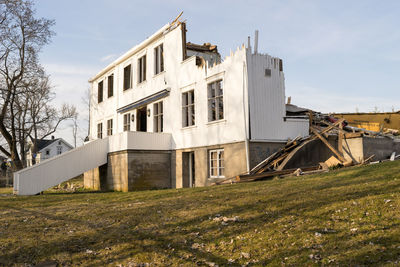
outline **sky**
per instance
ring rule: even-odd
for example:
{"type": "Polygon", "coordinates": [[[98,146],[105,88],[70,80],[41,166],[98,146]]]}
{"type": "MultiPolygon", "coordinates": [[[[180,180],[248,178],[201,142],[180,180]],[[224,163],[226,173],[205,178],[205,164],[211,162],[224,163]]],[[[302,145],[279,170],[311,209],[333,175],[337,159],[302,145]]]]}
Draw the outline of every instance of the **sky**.
{"type": "MultiPolygon", "coordinates": [[[[89,86],[88,80],[119,56],[151,35],[164,25],[170,22],[183,10],[181,19],[187,22],[187,41],[201,44],[207,42],[217,45],[223,58],[243,43],[247,44],[247,37],[250,36],[253,44],[255,30],[259,30],[259,52],[282,58],[285,76],[286,96],[291,96],[292,104],[323,112],[363,112],[400,110],[400,1],[394,0],[378,1],[362,0],[347,1],[279,0],[271,1],[241,0],[198,1],[184,0],[161,1],[149,0],[144,1],[114,0],[35,0],[37,16],[56,20],[53,30],[56,34],[49,45],[43,48],[41,55],[41,62],[50,76],[56,95],[54,105],[59,106],[63,103],[73,104],[79,109],[79,146],[87,134],[88,114],[87,106],[83,100],[89,86]]],[[[64,122],[57,133],[57,137],[62,137],[73,145],[72,122],[64,122]]]]}

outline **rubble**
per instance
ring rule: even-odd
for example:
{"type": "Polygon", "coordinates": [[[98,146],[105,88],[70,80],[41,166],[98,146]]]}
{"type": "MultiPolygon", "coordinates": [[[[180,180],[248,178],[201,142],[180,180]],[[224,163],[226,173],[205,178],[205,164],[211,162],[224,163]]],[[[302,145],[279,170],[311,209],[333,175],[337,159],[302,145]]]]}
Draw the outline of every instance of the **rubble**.
{"type": "MultiPolygon", "coordinates": [[[[395,137],[392,133],[370,131],[365,129],[349,126],[344,118],[338,118],[298,107],[287,103],[287,112],[292,116],[308,116],[310,121],[310,134],[305,137],[297,137],[292,140],[288,140],[284,147],[269,156],[253,168],[248,173],[225,179],[215,183],[213,185],[255,181],[284,176],[298,176],[320,172],[325,172],[335,168],[368,163],[376,156],[373,154],[365,158],[356,159],[352,153],[346,149],[346,143],[349,139],[366,137],[377,138],[387,138],[395,141],[395,137]],[[290,160],[302,149],[315,140],[320,140],[329,150],[333,155],[326,160],[321,161],[318,165],[305,167],[288,168],[290,160]],[[327,139],[331,136],[337,139],[337,149],[327,139]]],[[[390,155],[390,160],[400,159],[400,155],[396,155],[396,151],[390,155]]]]}

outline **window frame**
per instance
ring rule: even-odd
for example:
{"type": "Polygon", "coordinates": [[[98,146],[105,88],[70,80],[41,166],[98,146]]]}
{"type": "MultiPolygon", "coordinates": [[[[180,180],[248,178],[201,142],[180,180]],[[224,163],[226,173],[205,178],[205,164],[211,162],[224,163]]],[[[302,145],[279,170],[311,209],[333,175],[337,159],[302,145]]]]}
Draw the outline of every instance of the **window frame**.
{"type": "Polygon", "coordinates": [[[103,102],[104,98],[104,84],[102,79],[101,81],[97,83],[98,89],[97,87],[98,99],[98,103],[99,103],[103,102]]]}
{"type": "Polygon", "coordinates": [[[161,43],[161,44],[154,48],[154,75],[156,75],[163,72],[164,70],[164,62],[163,43],[161,43]]]}
{"type": "Polygon", "coordinates": [[[138,59],[138,67],[137,71],[138,75],[138,84],[140,84],[146,81],[146,71],[147,65],[146,67],[147,59],[146,54],[145,54],[139,58],[138,59]]]}
{"type": "Polygon", "coordinates": [[[113,133],[113,119],[109,119],[108,121],[107,119],[107,136],[111,136],[113,133]]]}
{"type": "Polygon", "coordinates": [[[163,114],[164,108],[163,101],[159,101],[161,102],[154,103],[153,106],[153,132],[163,132],[163,114]]]}
{"type": "Polygon", "coordinates": [[[127,90],[132,88],[132,64],[129,64],[125,66],[123,70],[123,91],[127,90]],[[129,76],[130,77],[126,77],[127,73],[129,76]]]}
{"type": "Polygon", "coordinates": [[[97,137],[98,139],[102,139],[103,137],[103,123],[101,122],[102,123],[98,123],[97,126],[97,137]]]}
{"type": "Polygon", "coordinates": [[[182,127],[184,128],[188,127],[195,126],[196,120],[195,112],[196,110],[195,105],[195,101],[196,101],[194,89],[190,90],[182,93],[182,127]]]}
{"type": "Polygon", "coordinates": [[[126,113],[128,114],[124,114],[123,117],[123,131],[130,131],[131,127],[131,123],[130,125],[131,119],[131,113],[126,113]]]}
{"type": "Polygon", "coordinates": [[[211,122],[223,120],[225,118],[224,111],[225,110],[224,103],[224,83],[223,79],[218,79],[207,84],[207,102],[208,118],[208,122],[211,122]],[[212,106],[214,102],[214,107],[214,111],[212,106]],[[214,113],[215,111],[215,119],[214,116],[213,111],[214,113]],[[220,110],[221,108],[222,106],[222,111],[220,110]]]}
{"type": "Polygon", "coordinates": [[[209,150],[208,157],[209,173],[209,177],[212,178],[225,178],[225,172],[224,153],[224,149],[222,148],[220,149],[215,149],[209,150]],[[216,153],[216,159],[213,159],[212,155],[214,154],[212,153],[216,153]],[[218,175],[213,175],[213,170],[215,169],[217,173],[216,174],[218,175]],[[211,165],[213,164],[213,161],[215,161],[217,165],[215,166],[211,165]],[[221,156],[222,154],[222,158],[221,156]],[[222,165],[221,163],[222,161],[222,165]]]}
{"type": "Polygon", "coordinates": [[[108,98],[112,97],[114,92],[114,74],[112,74],[107,77],[107,92],[108,94],[107,93],[108,98]],[[111,79],[111,83],[110,81],[111,79]]]}

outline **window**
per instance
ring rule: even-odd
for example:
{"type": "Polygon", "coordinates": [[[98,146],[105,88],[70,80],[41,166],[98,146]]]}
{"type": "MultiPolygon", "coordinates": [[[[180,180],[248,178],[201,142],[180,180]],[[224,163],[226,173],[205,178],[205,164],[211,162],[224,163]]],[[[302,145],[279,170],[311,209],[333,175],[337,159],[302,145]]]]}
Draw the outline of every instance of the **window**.
{"type": "Polygon", "coordinates": [[[146,79],[146,55],[145,55],[138,59],[138,83],[141,83],[145,81],[146,79]]]}
{"type": "Polygon", "coordinates": [[[210,150],[209,153],[209,165],[210,177],[213,178],[220,178],[225,177],[224,174],[224,151],[223,149],[219,149],[217,150],[210,150]]]}
{"type": "Polygon", "coordinates": [[[50,155],[50,150],[47,150],[45,151],[46,155],[50,155]]]}
{"type": "Polygon", "coordinates": [[[155,75],[159,73],[164,71],[164,67],[163,50],[163,44],[162,44],[158,46],[154,49],[155,67],[155,75]]]}
{"type": "Polygon", "coordinates": [[[113,119],[109,119],[111,120],[107,120],[107,136],[111,136],[113,133],[113,119]]]}
{"type": "Polygon", "coordinates": [[[103,100],[103,81],[102,81],[98,83],[98,103],[101,103],[103,100]]]}
{"type": "Polygon", "coordinates": [[[132,85],[131,78],[131,65],[129,65],[124,68],[124,80],[123,89],[126,90],[131,88],[131,83],[132,85]]]}
{"type": "Polygon", "coordinates": [[[113,88],[114,80],[114,76],[113,74],[107,77],[109,78],[107,79],[108,83],[108,98],[112,97],[113,95],[113,88]]]}
{"type": "Polygon", "coordinates": [[[58,156],[60,154],[62,154],[62,146],[57,146],[57,152],[58,156]]]}
{"type": "Polygon", "coordinates": [[[182,126],[185,127],[195,125],[195,105],[194,103],[195,99],[194,94],[194,90],[183,93],[182,94],[182,126]]]}
{"type": "Polygon", "coordinates": [[[58,145],[61,145],[61,141],[58,141],[58,145]]]}
{"type": "Polygon", "coordinates": [[[130,131],[130,126],[131,116],[129,112],[128,114],[124,114],[123,121],[123,125],[124,125],[123,127],[124,131],[130,131]]]}
{"type": "Polygon", "coordinates": [[[208,84],[208,119],[209,123],[211,121],[220,120],[224,118],[223,94],[223,82],[222,80],[218,80],[218,81],[208,84]]]}
{"type": "Polygon", "coordinates": [[[100,124],[97,124],[97,138],[100,139],[103,137],[103,133],[102,135],[103,130],[102,123],[98,123],[100,124]]]}
{"type": "Polygon", "coordinates": [[[154,132],[163,132],[163,102],[157,102],[159,103],[155,103],[153,107],[154,108],[153,112],[154,116],[154,132]]]}

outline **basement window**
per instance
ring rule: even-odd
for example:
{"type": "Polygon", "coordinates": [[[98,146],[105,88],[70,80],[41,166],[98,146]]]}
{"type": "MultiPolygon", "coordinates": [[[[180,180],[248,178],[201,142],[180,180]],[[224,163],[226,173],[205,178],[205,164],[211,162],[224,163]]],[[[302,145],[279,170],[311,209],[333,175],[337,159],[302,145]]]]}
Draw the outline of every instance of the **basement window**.
{"type": "Polygon", "coordinates": [[[125,90],[130,89],[132,84],[131,73],[131,65],[129,65],[124,68],[124,80],[123,89],[125,90]]]}
{"type": "Polygon", "coordinates": [[[98,103],[101,103],[103,100],[103,81],[102,81],[98,83],[98,103]]]}
{"type": "Polygon", "coordinates": [[[182,94],[182,126],[185,127],[191,126],[195,125],[195,101],[194,90],[193,90],[183,93],[182,94]]]}
{"type": "Polygon", "coordinates": [[[162,44],[158,46],[154,49],[154,55],[155,63],[154,61],[155,69],[155,75],[156,75],[164,71],[164,66],[163,49],[163,44],[162,44]]]}
{"type": "Polygon", "coordinates": [[[130,131],[130,125],[131,117],[129,112],[128,114],[124,114],[123,119],[123,126],[124,124],[123,129],[125,131],[130,131]]]}
{"type": "Polygon", "coordinates": [[[97,137],[98,139],[102,139],[103,135],[102,133],[103,131],[103,126],[102,128],[103,124],[102,123],[98,123],[100,124],[97,124],[97,137]]]}
{"type": "Polygon", "coordinates": [[[141,83],[145,81],[146,79],[146,55],[145,55],[138,59],[138,83],[141,83]]]}
{"type": "Polygon", "coordinates": [[[215,150],[210,150],[209,153],[209,177],[212,178],[224,178],[224,150],[222,149],[219,149],[215,150]]]}
{"type": "Polygon", "coordinates": [[[154,125],[154,132],[163,132],[163,102],[161,101],[162,102],[155,103],[153,107],[154,125]]]}
{"type": "Polygon", "coordinates": [[[222,120],[224,117],[223,93],[223,80],[219,80],[208,84],[208,120],[209,122],[218,120],[222,120]]]}
{"type": "Polygon", "coordinates": [[[109,119],[108,121],[107,119],[107,136],[111,136],[113,133],[113,119],[109,119]]]}
{"type": "Polygon", "coordinates": [[[113,90],[114,80],[114,76],[113,74],[107,77],[109,78],[107,79],[108,83],[108,98],[112,97],[113,95],[113,90]]]}

